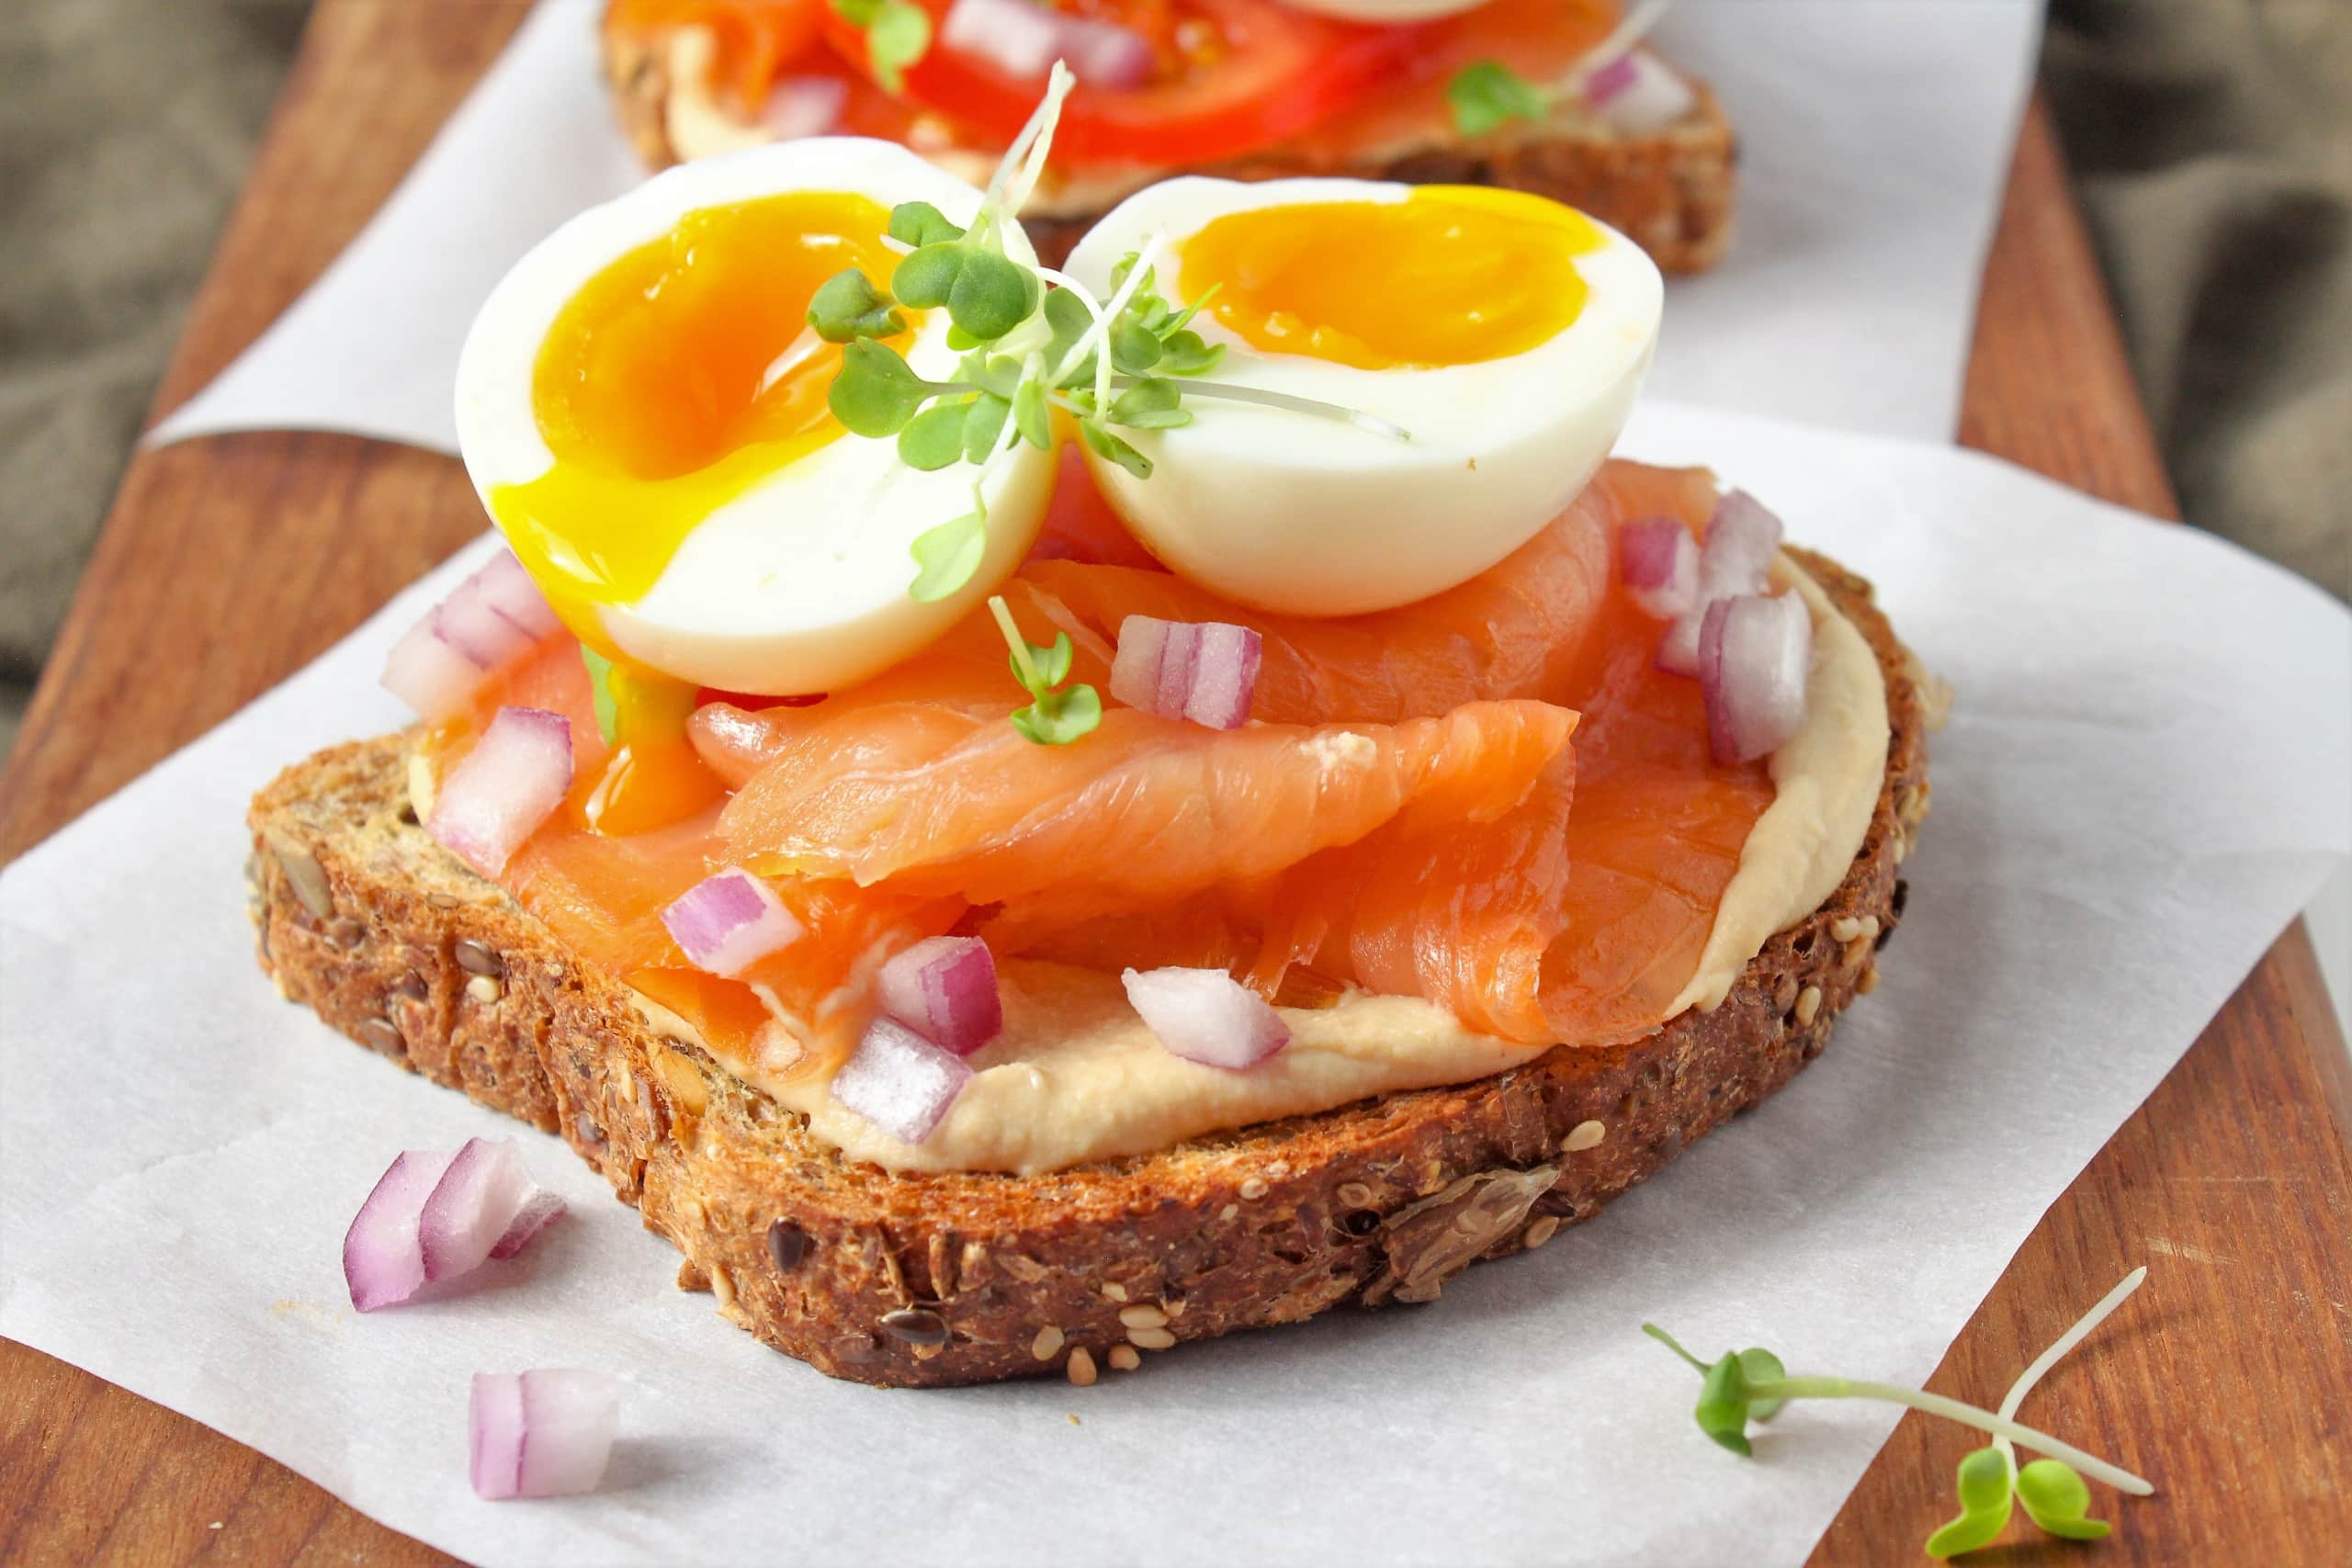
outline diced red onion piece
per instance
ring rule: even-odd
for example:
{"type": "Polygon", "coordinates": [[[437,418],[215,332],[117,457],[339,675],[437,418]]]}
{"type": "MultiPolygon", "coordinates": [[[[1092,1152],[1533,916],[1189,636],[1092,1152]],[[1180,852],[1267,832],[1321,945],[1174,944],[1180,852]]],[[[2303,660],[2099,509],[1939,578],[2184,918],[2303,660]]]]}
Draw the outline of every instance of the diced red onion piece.
{"type": "Polygon", "coordinates": [[[889,1018],[878,1017],[870,1024],[857,1049],[836,1075],[831,1087],[833,1100],[902,1143],[920,1144],[929,1137],[974,1075],[963,1057],[928,1040],[889,1018]]]}
{"type": "Polygon", "coordinates": [[[512,1258],[564,1209],[563,1200],[533,1185],[512,1141],[473,1139],[454,1154],[407,1150],[393,1161],[359,1211],[344,1240],[344,1267],[354,1306],[364,1313],[404,1301],[425,1284],[461,1276],[490,1258],[512,1258]]]}
{"type": "Polygon", "coordinates": [[[1676,619],[1690,610],[1698,592],[1700,547],[1680,521],[1660,516],[1626,525],[1620,534],[1621,572],[1630,594],[1646,614],[1661,619],[1676,619]]]}
{"type": "Polygon", "coordinates": [[[1701,672],[1699,644],[1702,620],[1708,606],[1720,599],[1745,594],[1761,594],[1769,591],[1771,567],[1785,533],[1780,518],[1746,492],[1735,490],[1721,496],[1709,523],[1699,563],[1697,595],[1662,640],[1656,660],[1659,667],[1674,673],[1695,676],[1701,672]]]}
{"type": "Polygon", "coordinates": [[[436,722],[461,710],[492,671],[440,636],[436,615],[428,612],[392,649],[380,679],[383,686],[428,722],[436,722]]]}
{"type": "Polygon", "coordinates": [[[840,77],[813,75],[787,77],[778,80],[771,89],[762,109],[761,123],[781,141],[825,134],[835,128],[846,101],[848,83],[840,77]]]}
{"type": "Polygon", "coordinates": [[[1221,969],[1167,967],[1146,972],[1126,969],[1121,976],[1130,1001],[1156,1038],[1171,1054],[1187,1060],[1226,1069],[1246,1069],[1281,1051],[1291,1041],[1289,1027],[1262,998],[1221,969]]]}
{"type": "Polygon", "coordinates": [[[513,1374],[476,1373],[472,1380],[469,1414],[469,1468],[472,1488],[485,1500],[572,1495],[591,1492],[601,1483],[617,1430],[618,1383],[609,1373],[578,1369],[541,1369],[513,1374]]]}
{"type": "Polygon", "coordinates": [[[481,1266],[503,1239],[534,1188],[512,1139],[469,1139],[455,1155],[420,1212],[418,1232],[425,1283],[457,1278],[481,1266]]]}
{"type": "Polygon", "coordinates": [[[1601,69],[1587,81],[1587,96],[1601,118],[1613,128],[1629,135],[1645,136],[1659,132],[1688,116],[1697,101],[1694,90],[1671,68],[1647,51],[1634,50],[1601,69]],[[1625,80],[1602,96],[1593,96],[1593,85],[1599,77],[1621,62],[1629,69],[1625,80]]]}
{"type": "Polygon", "coordinates": [[[569,721],[561,715],[541,709],[503,706],[472,749],[443,781],[426,825],[429,834],[484,876],[496,876],[514,852],[562,802],[572,783],[573,756],[569,721]]]}
{"type": "Polygon", "coordinates": [[[1701,674],[1713,755],[1719,763],[1738,763],[1767,756],[1796,734],[1804,720],[1812,638],[1812,623],[1803,599],[1792,592],[1778,596],[1741,595],[1716,601],[1707,610],[1700,639],[1701,674]]]}
{"type": "Polygon", "coordinates": [[[562,623],[512,550],[501,550],[469,580],[484,604],[535,642],[557,631],[562,623]]]}
{"type": "Polygon", "coordinates": [[[884,1014],[957,1055],[967,1055],[997,1036],[1002,1026],[1001,996],[992,954],[983,941],[976,937],[942,936],[918,942],[884,963],[877,978],[878,1001],[884,1014]]]}
{"type": "Polygon", "coordinates": [[[519,1255],[542,1230],[567,1212],[567,1204],[560,1195],[547,1190],[534,1188],[489,1253],[492,1259],[502,1260],[519,1255]]]}
{"type": "Polygon", "coordinates": [[[404,1301],[424,1283],[425,1274],[418,1226],[423,1208],[455,1156],[433,1151],[406,1151],[398,1156],[373,1189],[347,1231],[343,1248],[343,1265],[354,1308],[366,1313],[404,1301]]]}
{"type": "Polygon", "coordinates": [[[537,639],[491,602],[478,575],[466,581],[443,602],[435,614],[438,634],[488,670],[495,671],[519,660],[537,639]]]}
{"type": "Polygon", "coordinates": [[[1118,88],[1136,85],[1152,74],[1156,62],[1149,41],[1135,30],[1104,19],[1058,11],[1028,0],[954,0],[938,35],[943,44],[991,63],[1009,75],[1021,79],[1044,78],[1056,58],[1065,61],[1079,82],[1091,86],[1118,88]]]}
{"type": "Polygon", "coordinates": [[[732,867],[700,882],[662,911],[662,923],[693,964],[713,974],[730,977],[805,935],[805,929],[763,879],[732,867]]]}
{"type": "Polygon", "coordinates": [[[1161,717],[1188,719],[1212,728],[1232,729],[1247,722],[1262,659],[1262,638],[1255,629],[1230,624],[1170,622],[1142,616],[1128,616],[1122,622],[1111,681],[1113,697],[1161,717]]]}
{"type": "Polygon", "coordinates": [[[1591,70],[1584,78],[1583,91],[1588,103],[1596,108],[1604,107],[1634,85],[1638,74],[1634,51],[1626,51],[1591,70]]]}

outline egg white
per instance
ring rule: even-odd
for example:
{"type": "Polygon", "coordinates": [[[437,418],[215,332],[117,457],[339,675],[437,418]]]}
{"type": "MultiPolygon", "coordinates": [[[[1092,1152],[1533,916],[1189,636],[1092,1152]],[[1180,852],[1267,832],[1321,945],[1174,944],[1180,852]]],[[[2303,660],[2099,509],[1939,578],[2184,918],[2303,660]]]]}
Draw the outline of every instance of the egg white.
{"type": "MultiPolygon", "coordinates": [[[[1172,430],[1120,432],[1156,466],[1144,480],[1089,453],[1098,485],[1147,546],[1178,573],[1241,603],[1295,614],[1334,615],[1374,611],[1418,600],[1481,572],[1537,533],[1589,481],[1623,429],[1654,348],[1663,309],[1663,283],[1651,259],[1626,237],[1599,224],[1606,243],[1574,261],[1589,292],[1577,319],[1553,337],[1519,355],[1456,367],[1372,370],[1254,347],[1204,311],[1193,324],[1227,355],[1208,379],[1290,393],[1374,414],[1410,433],[1404,443],[1346,423],[1203,397],[1186,400],[1194,422],[1172,430]]],[[[1154,235],[1165,242],[1160,289],[1172,299],[1182,242],[1220,215],[1254,209],[1335,201],[1403,202],[1413,187],[1390,182],[1306,178],[1245,183],[1190,175],[1147,188],[1108,213],[1075,249],[1068,272],[1105,297],[1113,266],[1154,235]]]]}
{"type": "MultiPolygon", "coordinates": [[[[629,659],[680,680],[739,691],[783,694],[833,691],[882,671],[929,643],[1012,574],[1035,536],[1052,484],[1052,456],[1018,444],[986,483],[988,551],[970,582],[955,595],[928,604],[907,596],[917,570],[909,548],[919,534],[971,510],[974,468],[960,464],[926,474],[900,464],[893,443],[846,434],[755,482],[695,526],[650,589],[638,602],[600,606],[603,632],[629,659]]],[[[865,195],[887,209],[905,200],[928,200],[956,223],[969,223],[982,192],[891,142],[836,137],[802,139],[689,164],[663,172],[623,197],[579,214],[539,243],[503,278],[479,313],[462,350],[457,382],[457,423],[464,464],[487,508],[493,489],[540,478],[556,461],[539,433],[532,396],[535,358],[559,314],[583,286],[618,257],[667,233],[689,212],[802,189],[865,195]]],[[[905,351],[911,367],[928,379],[952,379],[957,355],[946,346],[947,312],[934,310],[905,351]]],[[[1018,226],[1003,226],[1008,253],[1025,264],[1035,256],[1018,226]]]]}

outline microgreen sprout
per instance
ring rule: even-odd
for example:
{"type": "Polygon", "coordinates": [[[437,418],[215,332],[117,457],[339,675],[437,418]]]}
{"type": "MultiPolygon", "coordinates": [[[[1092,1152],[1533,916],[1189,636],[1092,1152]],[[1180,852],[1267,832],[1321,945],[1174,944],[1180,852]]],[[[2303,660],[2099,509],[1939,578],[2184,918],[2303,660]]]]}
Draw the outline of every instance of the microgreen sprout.
{"type": "Polygon", "coordinates": [[[1957,1477],[1962,1513],[1929,1537],[1925,1551],[1939,1559],[1978,1549],[1996,1540],[2009,1519],[2013,1495],[2033,1521],[2050,1534],[2091,1540],[2108,1534],[2109,1525],[2086,1517],[2090,1499],[2085,1473],[2132,1495],[2150,1495],[2153,1484],[2129,1472],[2016,1421],[2016,1410],[2041,1378],[2136,1290],[2147,1273],[2143,1267],[2126,1278],[2035,1360],[2012,1386],[1996,1413],[1932,1393],[1862,1380],[1787,1375],[1778,1357],[1759,1348],[1727,1353],[1713,1363],[1702,1361],[1655,1324],[1641,1326],[1703,1376],[1693,1418],[1713,1441],[1744,1457],[1752,1454],[1747,1424],[1769,1419],[1787,1400],[1809,1398],[1869,1399],[1894,1403],[1991,1433],[1995,1442],[1962,1458],[1957,1477]],[[2019,1468],[2015,1461],[2018,1444],[2044,1455],[2019,1468]]]}
{"type": "MultiPolygon", "coordinates": [[[[1002,155],[968,227],[958,226],[929,202],[909,201],[892,209],[885,241],[899,257],[886,285],[852,267],[827,280],[809,299],[807,332],[768,370],[771,382],[824,342],[842,345],[841,365],[827,390],[831,413],[856,435],[894,440],[900,461],[922,472],[974,465],[971,510],[921,533],[909,547],[917,567],[910,595],[930,603],[965,590],[986,558],[989,480],[1020,445],[1050,451],[1055,412],[1069,418],[1091,452],[1143,480],[1152,473],[1152,461],[1125,433],[1178,428],[1195,418],[1187,399],[1209,398],[1345,422],[1391,440],[1409,440],[1402,427],[1366,412],[1281,392],[1202,379],[1225,355],[1191,325],[1216,289],[1185,305],[1158,291],[1161,243],[1155,236],[1113,269],[1107,300],[1069,275],[1010,253],[1005,231],[1042,175],[1072,73],[1057,61],[1035,111],[1002,155]],[[918,373],[890,340],[909,331],[910,311],[945,310],[948,346],[961,355],[952,378],[934,380],[918,373]]],[[[1098,699],[1088,687],[1054,694],[1059,676],[1036,686],[1023,677],[1038,701],[1014,720],[1031,739],[1072,739],[1094,728],[1067,716],[1098,699]]],[[[831,0],[854,22],[866,16],[879,71],[881,29],[897,0],[831,0]]]]}
{"type": "Polygon", "coordinates": [[[865,34],[869,66],[877,84],[893,95],[904,89],[903,73],[927,54],[932,39],[932,21],[927,12],[906,0],[831,0],[832,10],[865,34]]]}
{"type": "Polygon", "coordinates": [[[1605,67],[1628,55],[1655,27],[1672,0],[1644,0],[1631,8],[1611,33],[1581,57],[1563,91],[1532,81],[1495,59],[1481,60],[1462,67],[1447,84],[1446,97],[1454,127],[1464,135],[1485,135],[1514,118],[1538,123],[1547,118],[1563,96],[1583,93],[1585,83],[1605,67]]]}
{"type": "Polygon", "coordinates": [[[1069,633],[1059,632],[1049,646],[1027,643],[1002,596],[990,596],[988,606],[1008,642],[1010,664],[1016,680],[1029,692],[1033,703],[1011,715],[1011,722],[1021,734],[1037,744],[1065,745],[1093,730],[1101,722],[1102,708],[1096,688],[1083,682],[1056,690],[1069,678],[1075,655],[1069,633]]]}

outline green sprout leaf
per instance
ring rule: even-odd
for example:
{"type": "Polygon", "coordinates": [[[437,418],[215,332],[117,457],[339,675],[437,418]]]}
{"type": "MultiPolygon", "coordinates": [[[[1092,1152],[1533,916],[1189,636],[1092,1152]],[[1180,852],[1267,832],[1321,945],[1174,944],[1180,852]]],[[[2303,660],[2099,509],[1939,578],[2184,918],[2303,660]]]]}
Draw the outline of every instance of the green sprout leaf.
{"type": "Polygon", "coordinates": [[[1016,730],[1033,742],[1044,745],[1067,745],[1093,731],[1100,724],[1102,711],[1099,693],[1091,685],[1082,683],[1064,691],[1045,694],[1030,705],[1014,711],[1009,717],[1016,730]]]}
{"type": "Polygon", "coordinates": [[[2104,1538],[2112,1529],[2108,1522],[2086,1517],[2090,1496],[2086,1483],[2074,1468],[2056,1459],[2043,1458],[2030,1461],[2018,1472],[2015,1483],[2016,1495],[2035,1524],[2048,1533],[2066,1539],[2087,1540],[2104,1538]]]}
{"type": "Polygon", "coordinates": [[[984,557],[988,541],[983,515],[976,511],[929,529],[912,542],[910,551],[921,569],[910,591],[910,597],[926,604],[949,597],[970,581],[984,557]]]}
{"type": "Polygon", "coordinates": [[[1187,329],[1174,332],[1163,340],[1161,359],[1158,368],[1166,375],[1198,376],[1213,369],[1223,360],[1225,344],[1209,344],[1196,333],[1187,329]]]}
{"type": "Polygon", "coordinates": [[[1057,686],[1069,677],[1074,659],[1074,646],[1068,633],[1058,633],[1051,645],[1024,644],[1030,669],[1024,671],[1021,655],[1008,653],[1008,662],[1015,678],[1027,685],[1033,678],[1043,689],[1057,686]]]}
{"type": "Polygon", "coordinates": [[[1161,339],[1137,320],[1129,315],[1114,324],[1109,333],[1113,363],[1116,370],[1132,375],[1145,375],[1158,364],[1164,353],[1161,339]]]}
{"type": "Polygon", "coordinates": [[[923,310],[948,304],[956,279],[969,257],[978,254],[959,243],[951,241],[927,243],[900,259],[891,279],[892,291],[905,303],[923,310]]]}
{"type": "Polygon", "coordinates": [[[999,253],[982,250],[967,250],[945,300],[953,322],[980,343],[993,342],[1013,330],[1037,309],[1042,285],[1035,273],[999,253]]]}
{"type": "Polygon", "coordinates": [[[888,296],[877,290],[861,270],[852,267],[828,279],[811,297],[806,318],[808,325],[827,342],[842,344],[859,339],[894,335],[905,330],[905,321],[888,296]]]}
{"type": "Polygon", "coordinates": [[[1961,1513],[1932,1534],[1924,1545],[1930,1557],[1944,1559],[1983,1548],[2000,1537],[2013,1512],[2009,1460],[1998,1448],[1990,1446],[1969,1452],[1959,1463],[1956,1479],[1961,1513]]]}
{"type": "MultiPolygon", "coordinates": [[[[1759,1348],[1751,1348],[1737,1354],[1743,1376],[1751,1389],[1758,1385],[1781,1382],[1786,1377],[1786,1370],[1779,1357],[1769,1350],[1759,1348]]],[[[1783,1401],[1778,1398],[1755,1398],[1750,1401],[1749,1415],[1751,1419],[1760,1422],[1770,1420],[1781,1408],[1783,1401]]]]}
{"type": "Polygon", "coordinates": [[[976,395],[962,410],[961,455],[967,463],[984,464],[996,448],[1011,410],[1010,401],[992,393],[984,391],[976,395]]]}
{"type": "Polygon", "coordinates": [[[1745,1433],[1749,1416],[1750,1397],[1747,1378],[1737,1355],[1728,1353],[1709,1368],[1693,1415],[1702,1430],[1719,1445],[1744,1457],[1752,1455],[1752,1448],[1745,1433]]]}
{"type": "Polygon", "coordinates": [[[965,426],[967,408],[962,402],[938,402],[916,414],[898,434],[897,447],[900,459],[910,467],[925,472],[944,468],[965,458],[965,426]]]}
{"type": "Polygon", "coordinates": [[[829,389],[829,407],[844,426],[858,434],[872,437],[893,435],[904,427],[935,389],[916,375],[898,353],[868,339],[852,342],[844,350],[842,366],[829,389]]]}
{"type": "Polygon", "coordinates": [[[1539,122],[1550,113],[1550,104],[1543,89],[1496,60],[1483,60],[1463,67],[1449,83],[1445,93],[1455,128],[1465,135],[1482,135],[1514,118],[1539,122]]]}
{"type": "Polygon", "coordinates": [[[1113,400],[1108,416],[1111,421],[1135,428],[1173,428],[1191,423],[1193,414],[1181,406],[1182,391],[1175,382],[1162,378],[1153,378],[1135,382],[1113,400]]]}
{"type": "Polygon", "coordinates": [[[1140,480],[1148,479],[1152,471],[1152,463],[1130,444],[1114,433],[1097,417],[1081,420],[1080,426],[1082,438],[1096,454],[1115,464],[1140,480]]]}
{"type": "Polygon", "coordinates": [[[1051,430],[1046,388],[1042,379],[1033,378],[1021,382],[1015,389],[1010,404],[1012,416],[1023,439],[1038,450],[1049,450],[1051,446],[1051,430]]]}
{"type": "Polygon", "coordinates": [[[928,51],[932,30],[929,14],[904,0],[831,0],[834,11],[866,35],[868,62],[874,78],[885,90],[896,94],[903,89],[903,70],[920,61],[928,51]]]}
{"type": "Polygon", "coordinates": [[[1009,400],[1012,398],[1022,379],[1023,370],[1021,363],[1011,356],[975,351],[966,355],[959,364],[959,374],[962,378],[986,391],[1009,400]]]}
{"type": "Polygon", "coordinates": [[[898,204],[892,209],[887,231],[888,238],[916,248],[962,239],[966,231],[949,220],[930,202],[915,200],[898,204]]]}
{"type": "Polygon", "coordinates": [[[582,642],[581,652],[591,683],[594,710],[599,732],[605,745],[609,747],[616,742],[617,705],[610,684],[614,662],[582,642]]]}

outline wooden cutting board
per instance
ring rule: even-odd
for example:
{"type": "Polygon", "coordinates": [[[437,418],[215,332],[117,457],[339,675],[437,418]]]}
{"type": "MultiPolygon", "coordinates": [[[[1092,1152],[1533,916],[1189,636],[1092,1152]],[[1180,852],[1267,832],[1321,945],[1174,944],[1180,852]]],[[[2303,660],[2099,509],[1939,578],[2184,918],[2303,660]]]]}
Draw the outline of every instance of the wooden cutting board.
{"type": "MultiPolygon", "coordinates": [[[[2136,1263],[2153,1265],[2151,1281],[2115,1330],[2068,1361],[2035,1396],[2038,1421],[2159,1482],[2156,1499],[2099,1508],[2120,1525],[2095,1559],[2107,1564],[2341,1563],[2352,1482],[2345,1394],[2352,1382],[2352,1072],[2301,927],[2278,943],[2158,1090],[2051,1211],[1946,1358],[1931,1387],[1987,1402],[2082,1308],[2136,1263]]],[[[18,853],[299,667],[482,526],[479,508],[455,460],[351,437],[254,433],[137,454],[0,786],[0,858],[18,853]]],[[[27,1348],[0,1340],[0,1562],[427,1564],[449,1560],[356,1514],[288,1470],[201,1427],[27,1348]]],[[[323,0],[154,407],[159,414],[195,391],[291,301],[372,213],[528,8],[525,0],[323,0]]],[[[2024,128],[1988,272],[1967,389],[1962,439],[2085,491],[2165,517],[2175,510],[2048,124],[2038,108],[2024,128]]],[[[1952,1466],[1970,1440],[1913,1416],[1899,1427],[1814,1554],[1824,1566],[1906,1562],[1950,1507],[1952,1466]]],[[[2080,1550],[2028,1539],[1976,1561],[2037,1562],[2080,1550]]],[[[1658,1463],[1699,1467],[1722,1461],[1693,1437],[1658,1463]]]]}

